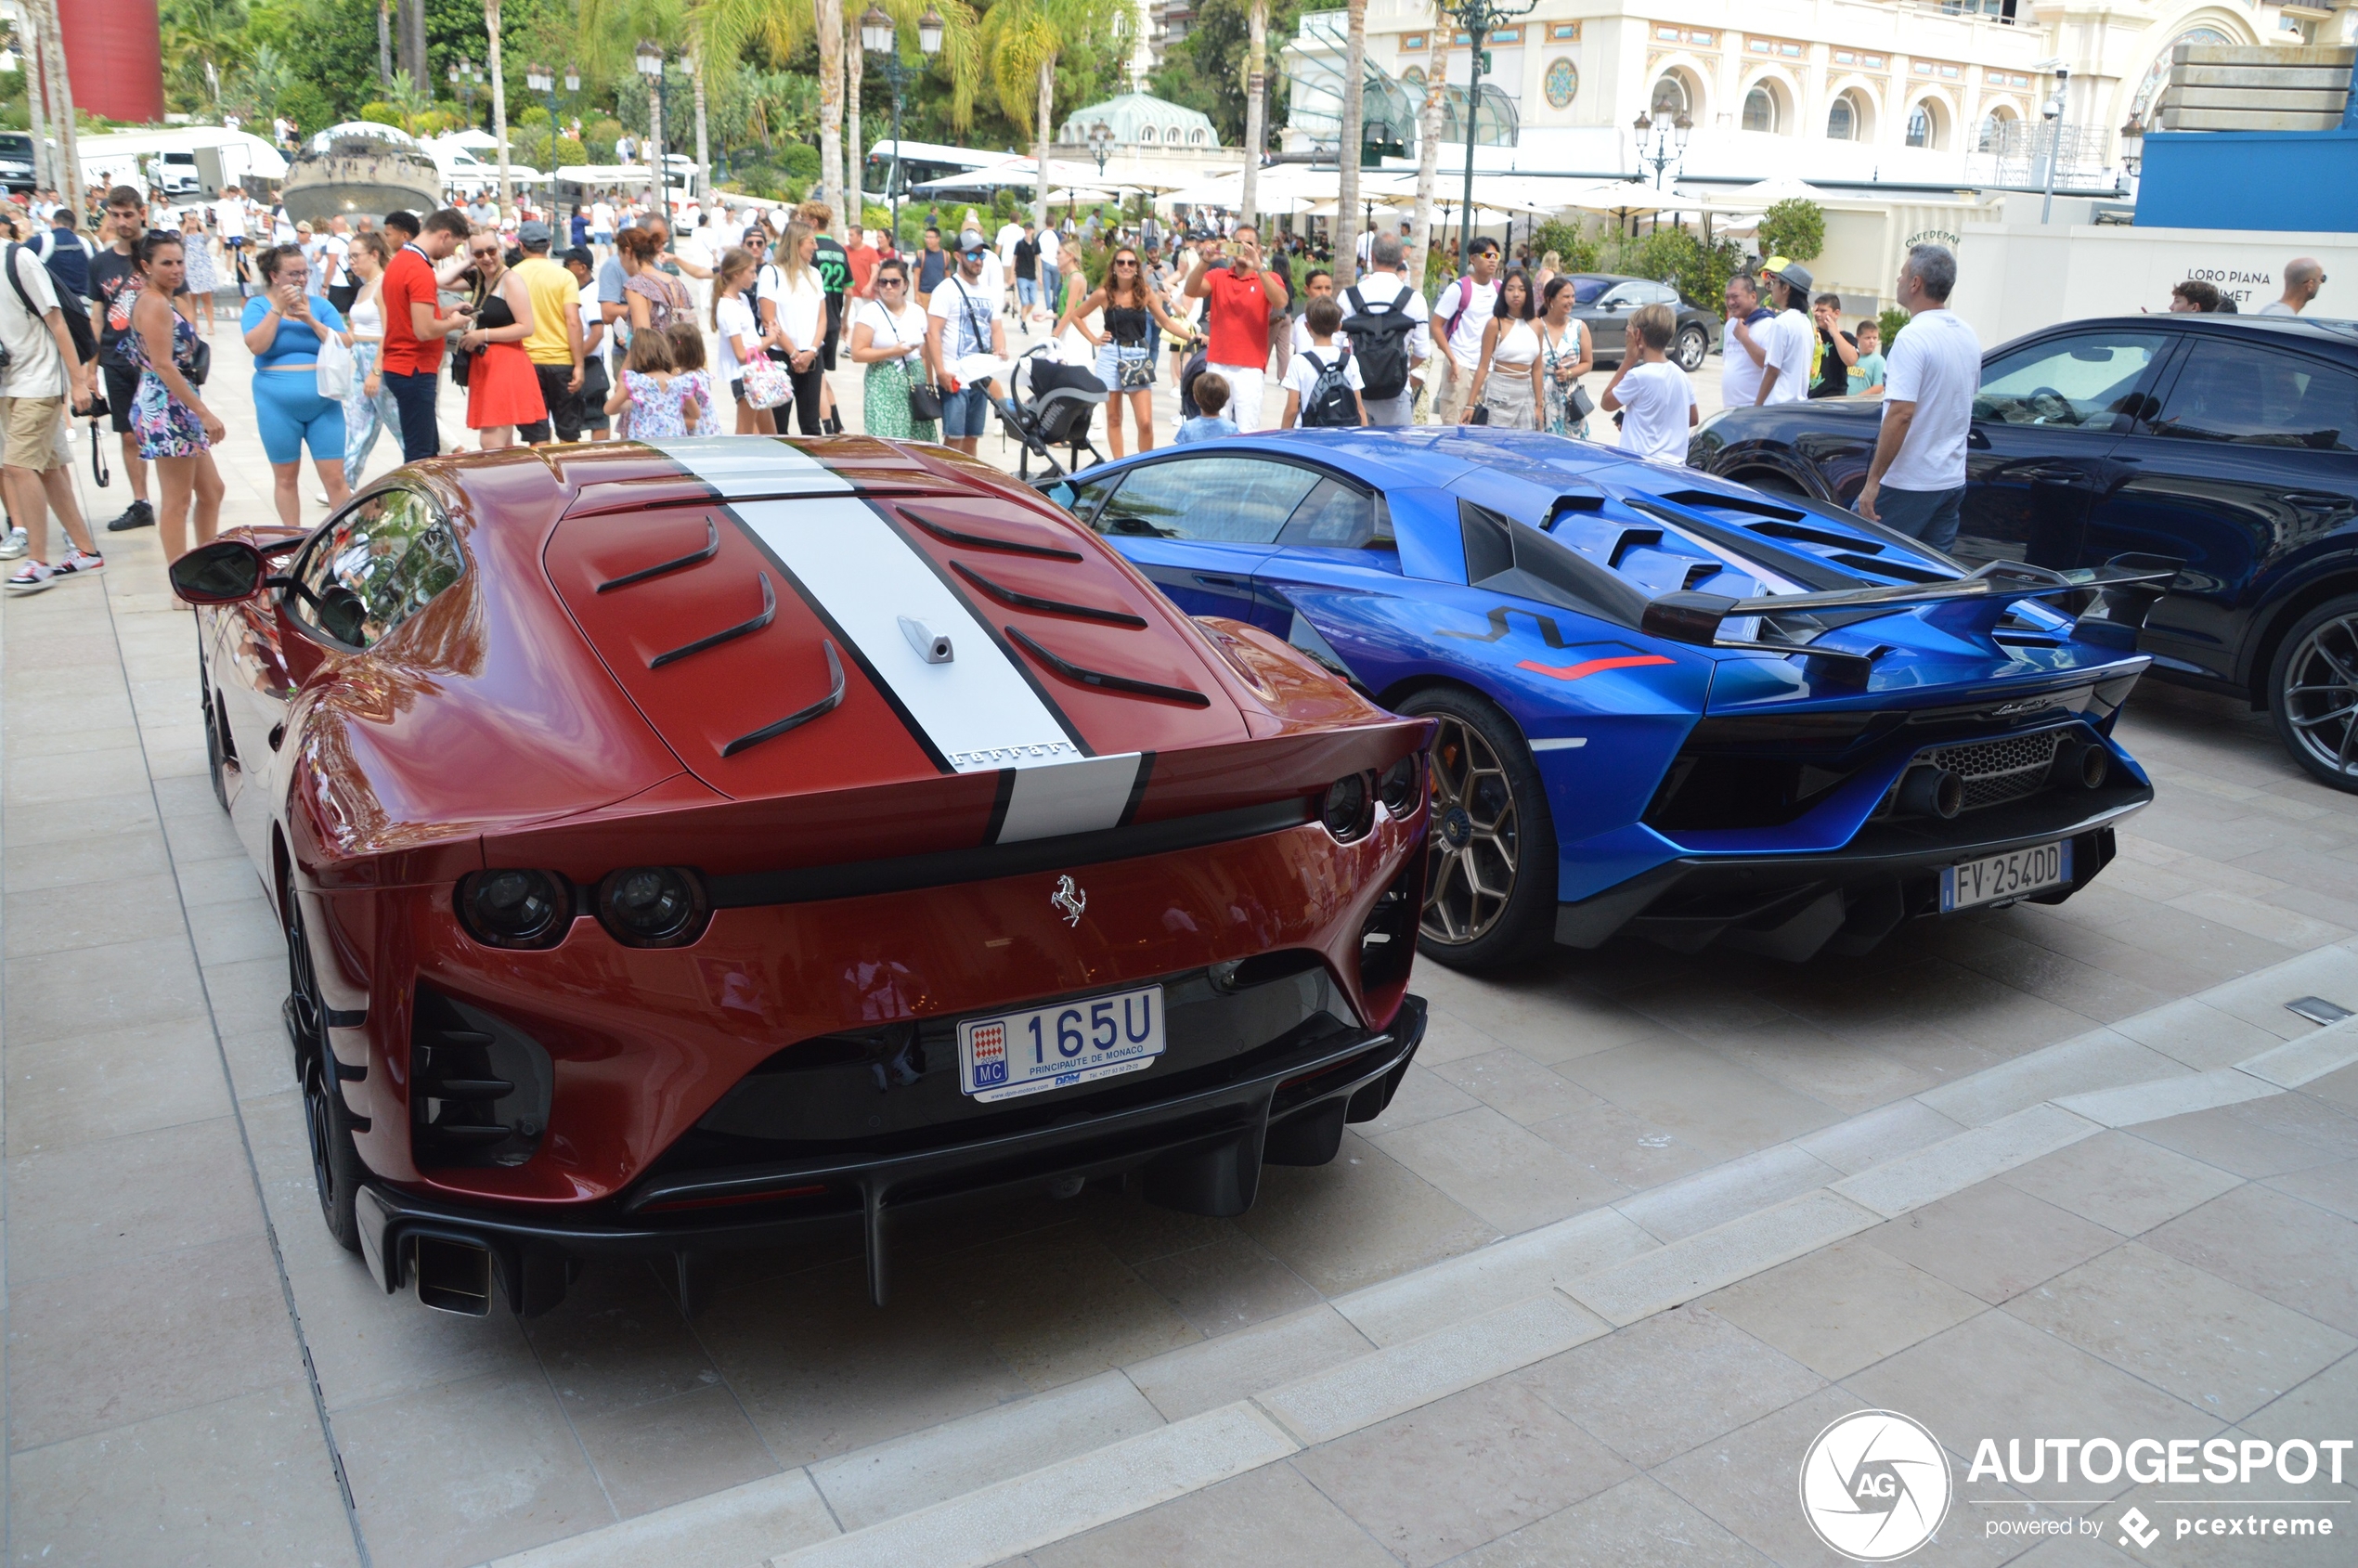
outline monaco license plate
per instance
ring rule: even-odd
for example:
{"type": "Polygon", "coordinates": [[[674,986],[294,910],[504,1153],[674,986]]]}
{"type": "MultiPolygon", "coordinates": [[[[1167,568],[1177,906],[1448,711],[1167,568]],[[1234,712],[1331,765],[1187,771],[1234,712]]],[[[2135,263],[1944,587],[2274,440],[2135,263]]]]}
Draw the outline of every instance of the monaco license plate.
{"type": "Polygon", "coordinates": [[[1008,1099],[1146,1069],[1165,1049],[1164,1007],[1160,987],[1155,986],[999,1016],[963,1020],[958,1027],[963,1093],[983,1101],[1008,1099]]]}
{"type": "Polygon", "coordinates": [[[2072,874],[2072,846],[2066,841],[2012,851],[1943,868],[1940,873],[1940,910],[1944,914],[2019,897],[2069,883],[2072,874]]]}

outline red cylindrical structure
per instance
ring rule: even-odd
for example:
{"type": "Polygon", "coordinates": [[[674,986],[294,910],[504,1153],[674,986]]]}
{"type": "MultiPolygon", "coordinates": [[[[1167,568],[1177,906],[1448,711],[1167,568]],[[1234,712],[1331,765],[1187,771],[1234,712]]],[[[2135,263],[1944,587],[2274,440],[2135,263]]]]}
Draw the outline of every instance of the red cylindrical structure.
{"type": "Polygon", "coordinates": [[[76,108],[112,121],[145,123],[161,123],[164,111],[160,53],[160,23],[157,0],[78,0],[58,7],[59,28],[76,108]]]}

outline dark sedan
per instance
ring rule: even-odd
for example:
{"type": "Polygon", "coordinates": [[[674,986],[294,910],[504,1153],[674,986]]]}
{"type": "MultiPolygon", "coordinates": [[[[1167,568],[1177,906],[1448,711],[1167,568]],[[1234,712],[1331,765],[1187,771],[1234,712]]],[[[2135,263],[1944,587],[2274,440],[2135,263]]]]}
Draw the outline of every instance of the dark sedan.
{"type": "Polygon", "coordinates": [[[1722,321],[1717,314],[1685,304],[1674,287],[1662,282],[1624,275],[1569,273],[1574,291],[1574,316],[1586,324],[1594,341],[1597,365],[1603,369],[1617,367],[1625,354],[1627,319],[1642,305],[1657,303],[1671,305],[1678,321],[1669,356],[1688,372],[1698,370],[1719,336],[1722,321]]]}
{"type": "MultiPolygon", "coordinates": [[[[2358,323],[2282,317],[2161,315],[2063,323],[1988,352],[1967,444],[1968,486],[1955,553],[1969,564],[2006,558],[2060,569],[2099,564],[2125,554],[2167,557],[2182,565],[2170,594],[2150,613],[2140,641],[2158,677],[2244,695],[2271,713],[2288,750],[2321,781],[2358,793],[2358,323]]],[[[1837,399],[1730,410],[1707,420],[1690,447],[1690,465],[1764,489],[1848,503],[1860,490],[1881,414],[1874,399],[1837,399]]]]}

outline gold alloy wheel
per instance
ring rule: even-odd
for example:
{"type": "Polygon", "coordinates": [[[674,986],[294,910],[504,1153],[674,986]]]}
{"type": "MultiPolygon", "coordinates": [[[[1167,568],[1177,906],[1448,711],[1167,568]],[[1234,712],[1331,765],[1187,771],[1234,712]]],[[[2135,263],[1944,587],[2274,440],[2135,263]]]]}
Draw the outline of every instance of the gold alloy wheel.
{"type": "Polygon", "coordinates": [[[1514,890],[1520,851],[1518,804],[1500,759],[1487,740],[1465,719],[1444,712],[1431,750],[1432,810],[1426,901],[1419,928],[1427,940],[1446,946],[1462,946],[1487,935],[1498,923],[1514,890]]]}
{"type": "Polygon", "coordinates": [[[2284,715],[2300,747],[2326,771],[2358,778],[2358,614],[2325,621],[2312,628],[2294,650],[2285,667],[2285,683],[2279,694],[2284,715]]]}

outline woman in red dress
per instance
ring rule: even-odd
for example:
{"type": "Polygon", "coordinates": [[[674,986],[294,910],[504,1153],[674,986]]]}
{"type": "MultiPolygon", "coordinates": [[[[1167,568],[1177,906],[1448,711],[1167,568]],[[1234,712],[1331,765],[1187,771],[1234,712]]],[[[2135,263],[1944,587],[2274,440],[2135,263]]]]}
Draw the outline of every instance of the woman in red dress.
{"type": "Polygon", "coordinates": [[[548,417],[537,376],[524,345],[534,326],[532,305],[525,282],[506,267],[501,239],[495,230],[479,230],[468,240],[475,279],[475,325],[460,338],[459,351],[469,356],[467,426],[480,433],[480,447],[486,451],[516,445],[516,425],[539,422],[548,417]]]}

